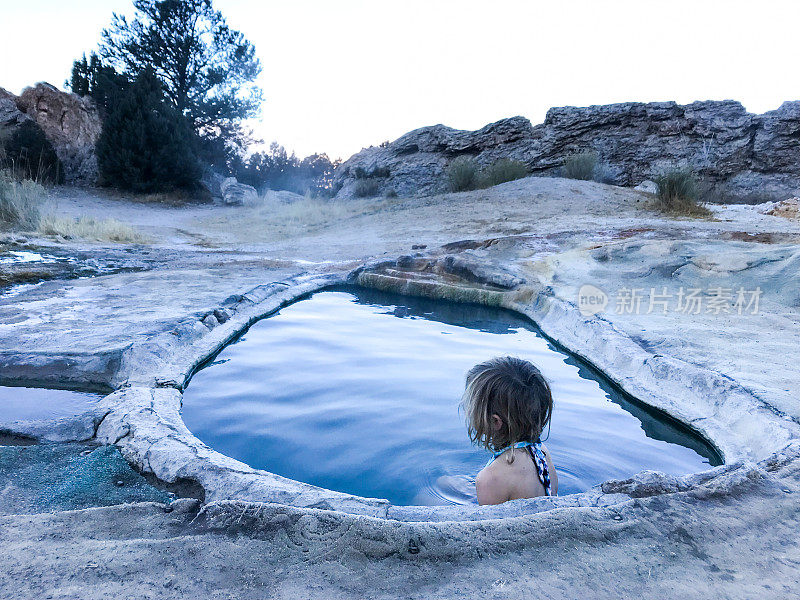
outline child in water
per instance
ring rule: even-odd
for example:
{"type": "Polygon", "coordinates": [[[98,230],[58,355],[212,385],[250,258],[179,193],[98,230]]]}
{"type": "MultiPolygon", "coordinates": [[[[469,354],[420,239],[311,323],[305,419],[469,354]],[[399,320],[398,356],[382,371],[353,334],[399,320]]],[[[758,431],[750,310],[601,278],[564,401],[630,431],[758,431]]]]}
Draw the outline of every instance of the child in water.
{"type": "Polygon", "coordinates": [[[541,442],[540,437],[551,418],[553,402],[549,385],[537,367],[527,361],[513,357],[498,357],[479,364],[472,368],[466,376],[466,387],[462,402],[465,411],[469,436],[473,443],[484,446],[494,455],[476,477],[477,500],[480,505],[499,504],[510,500],[548,495],[555,496],[558,490],[558,478],[549,452],[541,442]]]}

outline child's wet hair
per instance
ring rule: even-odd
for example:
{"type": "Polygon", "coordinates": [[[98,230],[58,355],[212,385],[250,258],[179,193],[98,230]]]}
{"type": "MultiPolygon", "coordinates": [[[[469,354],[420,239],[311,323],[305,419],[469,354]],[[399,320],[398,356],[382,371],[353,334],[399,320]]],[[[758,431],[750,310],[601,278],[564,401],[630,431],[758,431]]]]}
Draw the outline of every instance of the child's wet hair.
{"type": "Polygon", "coordinates": [[[518,442],[537,442],[551,418],[553,403],[550,387],[539,369],[528,361],[514,357],[506,356],[491,359],[475,366],[467,373],[465,391],[461,403],[465,411],[468,431],[471,441],[492,451],[497,451],[518,442]],[[497,414],[504,424],[496,432],[492,426],[492,414],[497,414]]]}

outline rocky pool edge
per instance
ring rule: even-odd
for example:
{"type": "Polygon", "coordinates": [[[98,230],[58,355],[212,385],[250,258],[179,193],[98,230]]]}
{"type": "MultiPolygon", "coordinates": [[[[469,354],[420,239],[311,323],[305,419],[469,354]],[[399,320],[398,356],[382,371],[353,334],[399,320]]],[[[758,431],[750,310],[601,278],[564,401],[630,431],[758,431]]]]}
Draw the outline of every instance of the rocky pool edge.
{"type": "Polygon", "coordinates": [[[114,371],[105,370],[108,386],[114,389],[90,414],[56,423],[19,423],[0,426],[14,433],[51,441],[87,441],[116,445],[132,467],[165,483],[199,489],[206,507],[251,504],[289,507],[301,511],[333,511],[346,515],[411,522],[474,521],[523,517],[561,508],[612,509],[634,498],[696,490],[730,478],[732,473],[763,473],[763,465],[800,452],[800,427],[726,376],[671,357],[650,353],[601,316],[582,316],[576,305],[558,298],[548,288],[517,281],[496,287],[497,274],[482,277],[486,282],[418,280],[381,273],[400,262],[382,260],[351,270],[318,276],[307,275],[261,285],[244,294],[229,296],[220,306],[197,317],[186,319],[173,329],[121,349],[114,371]],[[727,464],[699,473],[676,477],[645,470],[627,480],[610,480],[584,493],[552,498],[521,499],[496,507],[462,506],[394,506],[385,500],[364,498],[321,488],[249,467],[208,447],[186,428],[180,415],[182,392],[193,373],[255,322],[317,291],[341,284],[354,284],[412,295],[504,307],[527,316],[551,339],[590,364],[634,398],[667,414],[689,427],[716,447],[727,464]]]}

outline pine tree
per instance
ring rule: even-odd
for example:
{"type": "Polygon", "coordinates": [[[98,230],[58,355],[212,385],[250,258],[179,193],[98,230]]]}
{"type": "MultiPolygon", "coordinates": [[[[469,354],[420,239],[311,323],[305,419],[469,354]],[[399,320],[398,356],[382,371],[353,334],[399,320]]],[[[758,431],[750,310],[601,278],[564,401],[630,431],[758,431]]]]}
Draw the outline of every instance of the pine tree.
{"type": "Polygon", "coordinates": [[[73,62],[70,80],[66,84],[72,92],[81,96],[88,96],[92,98],[104,117],[110,112],[116,100],[129,84],[128,78],[123,74],[118,73],[114,68],[104,63],[96,53],[92,52],[88,60],[85,54],[79,59],[73,62]]]}
{"type": "MultiPolygon", "coordinates": [[[[91,70],[85,54],[79,60],[74,60],[70,79],[67,83],[70,90],[74,93],[80,96],[85,96],[89,95],[91,79],[91,70]]],[[[96,55],[92,54],[93,59],[96,55]]]]}
{"type": "Polygon", "coordinates": [[[177,111],[188,119],[196,134],[202,138],[202,147],[207,159],[215,163],[241,150],[247,142],[247,134],[240,121],[256,116],[261,103],[261,90],[254,82],[262,69],[254,47],[240,32],[229,27],[223,15],[213,7],[211,0],[133,0],[134,14],[131,19],[115,13],[110,27],[103,29],[100,53],[105,61],[120,72],[133,77],[150,68],[162,84],[165,97],[177,111]]]}
{"type": "Polygon", "coordinates": [[[105,121],[97,147],[97,154],[102,183],[138,192],[152,192],[173,190],[177,188],[189,189],[195,187],[200,176],[200,169],[195,152],[195,139],[190,126],[184,117],[165,100],[160,82],[151,70],[145,69],[119,97],[112,107],[105,121]]]}

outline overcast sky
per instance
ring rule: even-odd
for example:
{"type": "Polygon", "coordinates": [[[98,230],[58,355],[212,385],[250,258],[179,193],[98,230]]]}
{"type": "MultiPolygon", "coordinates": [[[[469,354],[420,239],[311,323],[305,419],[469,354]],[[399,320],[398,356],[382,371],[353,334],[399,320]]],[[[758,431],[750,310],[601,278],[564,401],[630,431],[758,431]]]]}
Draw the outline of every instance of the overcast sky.
{"type": "MultiPolygon", "coordinates": [[[[627,101],[738,99],[752,112],[772,111],[784,100],[800,98],[800,2],[777,0],[554,1],[546,2],[506,0],[215,0],[215,6],[254,43],[265,68],[260,80],[266,100],[260,119],[254,123],[256,134],[268,142],[274,140],[303,156],[318,151],[345,158],[362,147],[393,139],[414,128],[439,123],[472,130],[503,117],[523,115],[538,124],[550,106],[600,104],[627,101]]],[[[131,13],[131,0],[4,0],[0,32],[0,85],[18,94],[25,86],[44,80],[63,88],[74,58],[95,48],[102,28],[110,22],[112,11],[131,13]]]]}

